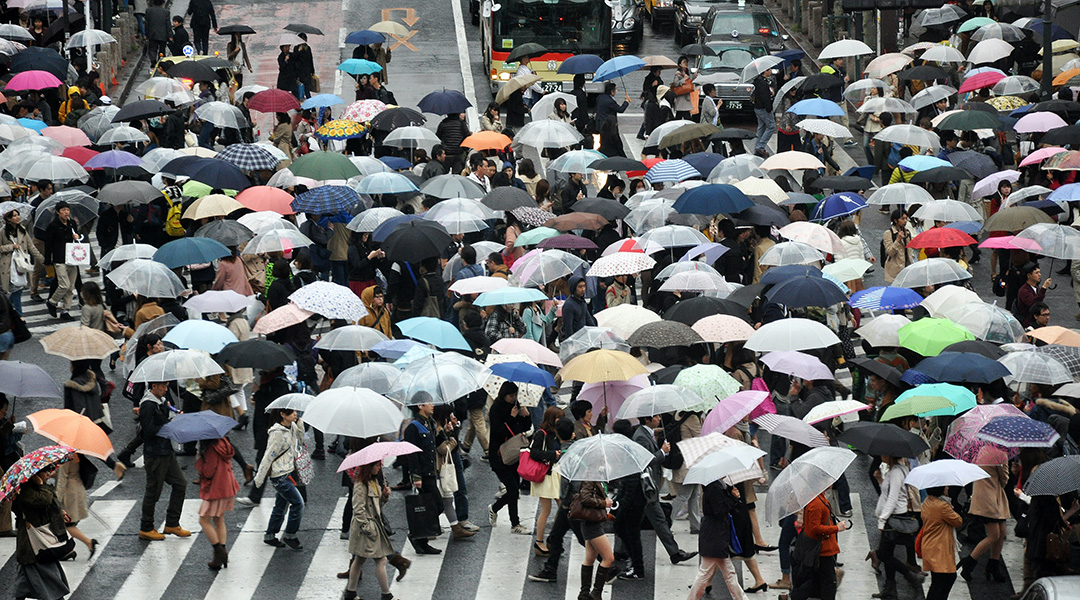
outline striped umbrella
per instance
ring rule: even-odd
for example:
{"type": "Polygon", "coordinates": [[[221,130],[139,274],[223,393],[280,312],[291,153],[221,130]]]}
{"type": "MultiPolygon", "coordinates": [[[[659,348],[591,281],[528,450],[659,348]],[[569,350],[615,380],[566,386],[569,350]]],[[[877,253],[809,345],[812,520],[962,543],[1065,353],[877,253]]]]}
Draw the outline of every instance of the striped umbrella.
{"type": "Polygon", "coordinates": [[[701,174],[688,163],[680,159],[671,159],[656,164],[645,174],[645,178],[649,183],[668,182],[680,182],[687,179],[701,176],[701,174]]]}
{"type": "Polygon", "coordinates": [[[1059,457],[1039,465],[1032,471],[1025,483],[1024,492],[1031,496],[1049,495],[1056,496],[1080,490],[1080,457],[1072,455],[1059,457]]]}

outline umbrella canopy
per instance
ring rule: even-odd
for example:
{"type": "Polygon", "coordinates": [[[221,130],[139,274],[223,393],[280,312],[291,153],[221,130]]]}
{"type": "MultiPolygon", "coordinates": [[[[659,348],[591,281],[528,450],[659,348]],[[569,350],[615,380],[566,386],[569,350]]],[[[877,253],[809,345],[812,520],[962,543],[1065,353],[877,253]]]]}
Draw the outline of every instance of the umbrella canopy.
{"type": "Polygon", "coordinates": [[[994,418],[1001,416],[1027,416],[1010,404],[995,404],[993,405],[979,405],[959,417],[951,424],[945,441],[944,450],[954,457],[978,465],[988,465],[1003,464],[1019,453],[1018,448],[1006,448],[977,437],[977,432],[994,418]]]}
{"type": "Polygon", "coordinates": [[[561,476],[574,481],[590,481],[605,482],[642,473],[646,469],[655,457],[640,445],[625,436],[614,434],[600,434],[581,440],[574,444],[560,457],[559,470],[561,476]]]}
{"type": "Polygon", "coordinates": [[[962,326],[946,319],[930,318],[925,318],[904,326],[898,332],[900,345],[924,356],[935,356],[941,353],[947,345],[961,341],[975,339],[971,332],[962,326]]]}
{"type": "Polygon", "coordinates": [[[931,384],[922,384],[901,394],[895,401],[896,406],[909,403],[920,406],[907,414],[917,414],[921,417],[944,416],[952,416],[960,414],[975,407],[977,403],[974,393],[964,387],[947,383],[935,383],[931,384]],[[949,404],[933,408],[927,402],[937,400],[943,400],[949,404]]]}
{"type": "Polygon", "coordinates": [[[978,243],[971,236],[959,230],[947,227],[934,227],[915,236],[907,245],[908,248],[916,248],[918,249],[929,248],[966,247],[978,243]]]}
{"type": "Polygon", "coordinates": [[[773,522],[795,513],[836,482],[855,458],[855,453],[847,449],[835,447],[821,447],[812,449],[794,461],[773,480],[766,498],[765,518],[773,522]]]}
{"type": "Polygon", "coordinates": [[[390,260],[417,263],[434,256],[441,256],[444,250],[453,244],[453,240],[443,227],[435,222],[421,219],[408,222],[400,225],[386,238],[382,248],[390,260]]]}
{"type": "Polygon", "coordinates": [[[1067,260],[1080,259],[1080,232],[1070,227],[1061,225],[1045,223],[1038,223],[1027,227],[1016,234],[1016,238],[1030,240],[1036,243],[1041,248],[1034,253],[1053,258],[1067,260]]]}
{"type": "Polygon", "coordinates": [[[687,325],[674,321],[665,321],[661,320],[645,324],[635,330],[626,341],[633,347],[662,348],[676,346],[686,346],[703,342],[700,336],[687,325]]]}
{"type": "Polygon", "coordinates": [[[79,325],[71,327],[64,327],[48,335],[40,340],[43,349],[46,354],[56,355],[71,361],[103,359],[116,351],[118,346],[111,336],[101,330],[79,325]]]}
{"type": "Polygon", "coordinates": [[[381,332],[373,328],[354,325],[349,325],[335,329],[322,336],[316,344],[315,348],[334,351],[369,351],[375,344],[390,339],[381,332]]]}
{"type": "Polygon", "coordinates": [[[1080,347],[1080,334],[1073,330],[1058,326],[1044,326],[1046,327],[1037,328],[1027,332],[1027,336],[1051,344],[1057,344],[1075,347],[1080,347]]]}
{"type": "Polygon", "coordinates": [[[662,384],[642,389],[628,396],[616,415],[616,419],[644,418],[667,413],[689,410],[693,407],[702,403],[702,399],[688,389],[678,385],[662,384]]]}
{"type": "Polygon", "coordinates": [[[988,218],[984,224],[983,229],[989,232],[999,231],[1008,232],[1017,232],[1036,224],[1053,224],[1052,219],[1044,212],[1034,207],[1026,206],[1010,206],[999,211],[988,218]]]}
{"type": "Polygon", "coordinates": [[[726,343],[734,341],[745,341],[754,333],[754,329],[744,320],[734,316],[723,314],[715,314],[696,321],[692,327],[701,337],[704,342],[715,343],[726,343]]]}
{"type": "MultiPolygon", "coordinates": [[[[575,255],[559,250],[537,250],[526,255],[514,262],[511,271],[517,278],[522,286],[531,287],[539,287],[576,271],[584,265],[585,261],[575,255]]],[[[546,235],[541,239],[546,239],[555,235],[546,235]]],[[[558,234],[553,230],[549,230],[553,233],[558,234]]]]}
{"type": "Polygon", "coordinates": [[[606,277],[618,275],[632,275],[652,268],[657,263],[654,259],[642,253],[628,252],[618,252],[597,259],[587,272],[587,276],[606,277]]]}
{"type": "Polygon", "coordinates": [[[624,381],[634,376],[647,373],[645,367],[636,359],[626,352],[611,350],[601,349],[588,352],[569,360],[559,372],[559,376],[565,381],[572,380],[587,383],[595,383],[618,380],[624,381]]]}
{"type": "Polygon", "coordinates": [[[734,472],[746,470],[753,466],[758,459],[767,454],[766,452],[748,445],[722,448],[707,455],[691,466],[684,479],[685,485],[694,484],[705,485],[732,475],[734,472]]]}
{"type": "Polygon", "coordinates": [[[761,326],[745,343],[745,348],[755,351],[764,352],[784,350],[803,350],[825,348],[840,343],[839,338],[826,326],[813,320],[798,318],[787,318],[761,326]]]}
{"type": "Polygon", "coordinates": [[[370,362],[357,365],[344,370],[335,379],[331,389],[352,386],[366,388],[381,394],[388,393],[392,385],[401,376],[402,370],[388,363],[376,362],[370,362]]]}
{"type": "Polygon", "coordinates": [[[954,260],[943,258],[928,258],[907,266],[898,273],[892,284],[896,287],[917,288],[969,279],[973,276],[965,270],[954,260]]]}
{"type": "Polygon", "coordinates": [[[821,225],[804,221],[792,223],[781,228],[779,232],[782,237],[789,240],[802,242],[828,254],[843,254],[843,246],[838,236],[827,228],[821,225]]]}
{"type": "Polygon", "coordinates": [[[679,214],[692,214],[709,215],[739,212],[755,205],[742,190],[733,185],[727,184],[706,184],[688,190],[679,196],[673,207],[679,214]]]}
{"type": "Polygon", "coordinates": [[[847,429],[836,439],[872,456],[886,456],[912,458],[917,456],[929,448],[928,444],[919,436],[890,423],[867,423],[860,426],[847,429]]]}
{"type": "Polygon", "coordinates": [[[158,432],[158,436],[180,443],[184,443],[202,440],[210,440],[222,438],[239,423],[235,420],[210,410],[205,410],[192,413],[186,413],[175,415],[170,422],[164,425],[158,432]]]}
{"type": "Polygon", "coordinates": [[[501,354],[524,354],[531,360],[539,364],[557,367],[564,366],[559,356],[544,346],[530,339],[524,338],[503,338],[492,344],[491,348],[501,354]]]}
{"type": "Polygon", "coordinates": [[[491,374],[490,370],[474,360],[452,353],[426,356],[411,361],[387,394],[391,398],[399,401],[406,405],[419,405],[430,403],[438,405],[448,404],[481,388],[491,374]]]}
{"type": "Polygon", "coordinates": [[[76,450],[70,447],[61,445],[54,445],[40,448],[24,455],[7,470],[0,485],[0,501],[10,498],[19,488],[24,483],[41,471],[74,459],[76,450]]]}
{"type": "Polygon", "coordinates": [[[989,383],[997,379],[1009,376],[1010,372],[1008,367],[983,355],[971,352],[942,352],[938,355],[921,360],[917,366],[920,372],[937,381],[956,383],[989,383]]]}
{"type": "Polygon", "coordinates": [[[5,360],[0,362],[0,392],[12,397],[33,398],[63,398],[63,393],[53,378],[38,365],[16,361],[5,360]]]}
{"type": "Polygon", "coordinates": [[[967,304],[948,310],[946,316],[955,323],[967,329],[978,339],[1000,344],[1010,343],[1022,341],[1024,337],[1024,328],[1016,318],[1008,311],[994,305],[984,303],[980,301],[967,304]]]}
{"type": "Polygon", "coordinates": [[[540,301],[547,300],[547,296],[539,290],[530,288],[508,287],[503,287],[498,289],[484,292],[479,295],[472,303],[476,306],[493,306],[522,304],[540,301]]]}
{"type": "Polygon", "coordinates": [[[802,419],[809,424],[814,424],[857,412],[870,409],[869,406],[860,402],[852,400],[838,400],[825,402],[813,407],[802,419]]]}
{"type": "Polygon", "coordinates": [[[168,332],[163,339],[164,342],[170,343],[181,349],[194,349],[213,354],[219,352],[227,345],[239,341],[235,335],[227,328],[217,323],[200,320],[188,320],[182,322],[168,332]]]}
{"type": "Polygon", "coordinates": [[[81,453],[104,460],[113,452],[113,447],[105,431],[87,417],[68,409],[46,409],[29,414],[26,418],[34,428],[35,432],[59,444],[73,448],[81,453]]]}
{"type": "Polygon", "coordinates": [[[129,377],[129,381],[140,383],[148,383],[205,378],[213,375],[225,373],[223,369],[206,353],[198,350],[188,350],[182,349],[165,351],[151,356],[143,360],[135,369],[129,377]]]}
{"type": "Polygon", "coordinates": [[[809,276],[797,276],[789,279],[773,287],[766,295],[769,301],[792,307],[816,306],[825,307],[848,301],[847,297],[836,284],[826,278],[809,276]]]}
{"type": "MultiPolygon", "coordinates": [[[[242,254],[263,254],[275,252],[285,252],[304,247],[311,246],[315,243],[288,224],[282,228],[268,229],[252,238],[243,249],[242,254]]],[[[275,221],[281,223],[282,219],[276,218],[275,221]]]]}
{"type": "Polygon", "coordinates": [[[623,338],[613,329],[602,327],[585,326],[581,328],[561,343],[559,347],[559,358],[564,363],[591,350],[598,349],[605,349],[629,353],[630,347],[623,338]]]}
{"type": "Polygon", "coordinates": [[[384,396],[363,387],[343,387],[334,388],[321,393],[308,403],[304,416],[304,421],[326,433],[366,438],[397,432],[401,424],[402,414],[400,409],[384,396]]]}
{"type": "Polygon", "coordinates": [[[240,294],[232,290],[209,290],[195,296],[183,303],[183,307],[198,314],[219,312],[229,314],[247,309],[252,303],[252,298],[240,294]]]}
{"type": "Polygon", "coordinates": [[[174,269],[185,266],[202,263],[209,263],[220,258],[232,256],[232,251],[219,241],[205,237],[187,237],[166,243],[155,252],[153,260],[163,264],[170,269],[174,269]]]}
{"type": "Polygon", "coordinates": [[[223,220],[217,220],[206,224],[199,228],[195,233],[195,238],[204,238],[212,240],[230,248],[237,247],[247,242],[253,238],[254,234],[251,230],[235,221],[223,220]]]}
{"type": "Polygon", "coordinates": [[[1006,382],[1033,383],[1051,386],[1074,381],[1065,365],[1059,360],[1051,355],[1032,351],[1025,351],[1021,352],[1009,352],[997,361],[1004,365],[1011,373],[1005,377],[1006,382]]]}
{"type": "Polygon", "coordinates": [[[639,329],[647,324],[661,321],[660,316],[644,307],[631,304],[625,304],[598,312],[595,316],[599,327],[608,327],[628,340],[639,329]]]}
{"type": "Polygon", "coordinates": [[[919,466],[911,470],[903,482],[918,489],[923,489],[946,486],[953,487],[963,487],[975,481],[990,478],[989,473],[977,466],[960,460],[952,459],[939,459],[928,464],[919,466]]]}
{"type": "Polygon", "coordinates": [[[461,334],[459,330],[451,324],[442,320],[429,317],[415,317],[399,322],[399,327],[403,335],[428,343],[438,348],[471,351],[471,347],[461,334]]]}
{"type": "Polygon", "coordinates": [[[980,428],[976,434],[978,438],[998,445],[1010,448],[1023,447],[1048,447],[1053,445],[1060,437],[1056,430],[1047,423],[1035,420],[1026,415],[1021,416],[995,416],[980,428]]]}
{"type": "Polygon", "coordinates": [[[1073,456],[1062,456],[1037,465],[1029,475],[1024,483],[1023,491],[1030,496],[1037,496],[1044,495],[1055,496],[1067,494],[1080,489],[1080,461],[1073,456]]]}
{"type": "Polygon", "coordinates": [[[400,441],[377,442],[347,456],[338,468],[336,472],[343,472],[367,464],[381,462],[386,459],[421,452],[420,448],[408,442],[400,441]]]}
{"type": "Polygon", "coordinates": [[[296,353],[289,347],[262,339],[252,339],[230,344],[224,348],[216,355],[216,359],[220,364],[234,368],[252,368],[264,370],[269,370],[296,362],[296,353]]]}
{"type": "Polygon", "coordinates": [[[691,410],[700,411],[706,411],[714,407],[720,399],[729,397],[741,389],[741,384],[725,371],[716,365],[699,364],[679,371],[675,376],[674,383],[690,390],[696,394],[702,399],[701,403],[694,406],[691,410]]]}
{"type": "Polygon", "coordinates": [[[133,259],[109,272],[106,276],[119,288],[149,298],[173,298],[178,297],[185,291],[185,287],[177,275],[170,270],[168,266],[155,260],[139,259],[133,259]]]}
{"type": "Polygon", "coordinates": [[[342,285],[323,281],[317,281],[303,286],[289,296],[289,300],[300,308],[331,319],[341,319],[354,323],[369,314],[363,303],[350,288],[342,285]]]}
{"type": "Polygon", "coordinates": [[[829,380],[834,379],[832,372],[816,357],[801,352],[791,351],[778,351],[768,353],[762,357],[761,362],[768,366],[772,371],[788,374],[806,380],[829,380]]]}
{"type": "Polygon", "coordinates": [[[749,390],[735,393],[719,401],[719,403],[709,411],[702,425],[702,436],[714,432],[723,434],[740,421],[747,417],[756,408],[768,399],[770,393],[759,391],[749,390]]]}

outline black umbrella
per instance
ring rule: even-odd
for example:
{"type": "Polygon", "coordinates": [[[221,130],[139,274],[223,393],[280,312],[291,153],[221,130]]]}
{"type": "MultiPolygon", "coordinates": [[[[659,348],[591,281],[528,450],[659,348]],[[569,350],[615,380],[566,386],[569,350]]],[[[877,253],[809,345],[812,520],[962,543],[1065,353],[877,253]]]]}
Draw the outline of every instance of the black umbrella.
{"type": "Polygon", "coordinates": [[[201,158],[185,166],[180,174],[186,175],[193,180],[198,181],[214,188],[239,191],[251,186],[250,180],[244,172],[227,161],[210,158],[201,158]]]}
{"type": "Polygon", "coordinates": [[[199,228],[194,235],[196,237],[203,237],[213,239],[228,247],[236,247],[252,239],[255,234],[250,229],[236,221],[230,220],[214,220],[199,228]]]}
{"type": "Polygon", "coordinates": [[[782,227],[789,224],[790,220],[782,210],[760,205],[756,205],[739,212],[731,214],[732,220],[738,226],[743,226],[756,225],[782,227]]]}
{"type": "Polygon", "coordinates": [[[1075,101],[1058,99],[1053,99],[1035,104],[1026,114],[1034,112],[1053,112],[1064,118],[1067,122],[1074,123],[1080,116],[1080,103],[1075,101]]]}
{"type": "Polygon", "coordinates": [[[43,34],[41,47],[46,47],[55,42],[63,42],[67,31],[74,31],[85,29],[85,16],[76,12],[69,12],[49,24],[43,34]]]}
{"type": "Polygon", "coordinates": [[[1024,485],[1023,491],[1030,496],[1040,496],[1044,495],[1055,496],[1071,493],[1080,489],[1080,457],[1070,455],[1056,458],[1040,464],[1031,472],[1024,485]]]}
{"type": "Polygon", "coordinates": [[[937,167],[925,171],[921,171],[915,174],[909,181],[914,184],[921,183],[945,183],[962,180],[972,179],[972,175],[963,169],[956,167],[937,167]]]}
{"type": "Polygon", "coordinates": [[[856,358],[850,361],[855,367],[865,372],[874,374],[887,381],[895,387],[900,388],[906,387],[901,379],[902,374],[898,369],[874,359],[866,358],[856,358]]]}
{"type": "Polygon", "coordinates": [[[860,426],[847,429],[837,437],[839,442],[850,445],[863,452],[872,456],[887,456],[907,458],[914,458],[929,448],[927,443],[919,436],[904,430],[897,426],[889,423],[867,423],[860,426]]]}
{"type": "Polygon", "coordinates": [[[396,107],[382,111],[370,120],[370,123],[375,130],[383,132],[388,132],[400,127],[424,125],[426,118],[419,112],[413,109],[401,107],[396,107]]]}
{"type": "Polygon", "coordinates": [[[239,34],[243,35],[254,34],[257,32],[252,28],[245,25],[228,25],[218,29],[217,32],[220,35],[226,35],[239,34]]]}
{"type": "Polygon", "coordinates": [[[697,343],[703,343],[701,336],[688,325],[677,321],[669,320],[663,320],[645,324],[640,327],[626,340],[631,347],[662,348],[680,346],[687,346],[697,343]]]}
{"type": "Polygon", "coordinates": [[[685,367],[684,365],[672,365],[659,370],[648,377],[656,384],[673,384],[675,379],[678,375],[685,367]]]}
{"type": "Polygon", "coordinates": [[[970,150],[965,151],[955,151],[947,155],[947,159],[955,166],[963,169],[970,173],[977,179],[982,179],[998,171],[998,168],[991,157],[983,153],[970,150]]]}
{"type": "Polygon", "coordinates": [[[442,255],[445,249],[453,243],[452,239],[443,227],[436,222],[422,219],[405,222],[399,225],[386,239],[382,247],[389,260],[411,263],[417,263],[425,259],[442,255]]]}
{"type": "Polygon", "coordinates": [[[716,50],[704,44],[693,43],[682,47],[679,52],[680,55],[693,56],[717,56],[716,50]]]}
{"type": "Polygon", "coordinates": [[[1005,365],[980,353],[962,352],[943,352],[936,356],[925,358],[913,366],[915,370],[938,382],[959,383],[989,383],[1012,374],[1005,365]]]}
{"type": "Polygon", "coordinates": [[[112,123],[118,123],[134,121],[168,114],[173,111],[167,105],[160,101],[152,99],[149,99],[126,103],[112,119],[112,123]]]}
{"type": "Polygon", "coordinates": [[[15,54],[11,59],[10,72],[16,73],[34,70],[40,70],[48,72],[54,75],[62,81],[67,79],[69,62],[53,49],[32,46],[15,54]]]}
{"type": "Polygon", "coordinates": [[[1039,143],[1056,146],[1076,146],[1080,145],[1080,125],[1067,125],[1069,126],[1055,128],[1045,133],[1039,143]]]}
{"type": "Polygon", "coordinates": [[[898,73],[898,78],[902,80],[908,80],[931,81],[948,78],[947,73],[939,67],[931,65],[920,65],[912,68],[904,70],[898,73]]]}
{"type": "Polygon", "coordinates": [[[978,340],[967,340],[954,343],[944,348],[942,352],[952,352],[975,353],[995,361],[1006,354],[998,345],[986,341],[978,340]]]}
{"type": "Polygon", "coordinates": [[[818,73],[809,76],[798,86],[801,93],[805,96],[816,94],[824,95],[830,91],[843,86],[843,80],[831,74],[822,73],[818,73]]]}
{"type": "Polygon", "coordinates": [[[761,283],[745,285],[726,296],[725,300],[738,304],[746,309],[750,308],[758,297],[767,286],[761,283]]]}
{"type": "Polygon", "coordinates": [[[688,325],[692,325],[703,318],[718,314],[725,314],[749,320],[746,308],[728,300],[707,296],[699,296],[678,302],[669,308],[663,316],[664,320],[675,321],[688,325]]]}
{"type": "Polygon", "coordinates": [[[137,180],[140,181],[147,182],[151,181],[153,174],[148,171],[143,167],[139,165],[128,165],[115,169],[114,173],[117,179],[137,180]]]}
{"type": "Polygon", "coordinates": [[[193,156],[180,156],[166,163],[160,170],[160,172],[176,176],[185,174],[184,173],[185,168],[198,161],[201,157],[193,156]]]}
{"type": "Polygon", "coordinates": [[[228,344],[216,355],[216,359],[219,364],[235,368],[252,368],[264,370],[268,370],[291,364],[297,359],[294,351],[286,346],[260,339],[253,339],[228,344]]]}
{"type": "Polygon", "coordinates": [[[616,156],[597,160],[589,164],[589,167],[596,170],[612,172],[641,171],[647,171],[648,167],[642,162],[624,157],[616,156]]]}
{"type": "Polygon", "coordinates": [[[520,207],[536,207],[536,202],[526,191],[516,187],[510,186],[500,186],[493,189],[481,199],[481,203],[493,210],[511,211],[520,207]]]}
{"type": "Polygon", "coordinates": [[[790,307],[826,307],[845,302],[847,298],[843,291],[833,282],[825,278],[808,275],[788,279],[772,288],[766,295],[767,299],[772,302],[790,307]]]}
{"type": "Polygon", "coordinates": [[[121,181],[103,186],[97,196],[99,202],[113,205],[136,204],[146,204],[163,196],[161,191],[149,183],[140,181],[121,181]]]}
{"type": "Polygon", "coordinates": [[[743,140],[751,139],[756,137],[756,132],[734,127],[728,127],[709,136],[709,141],[743,140]]]}
{"type": "Polygon", "coordinates": [[[969,101],[956,106],[957,110],[966,111],[976,111],[988,113],[996,118],[999,117],[999,113],[997,109],[985,102],[979,101],[969,101]]]}
{"type": "Polygon", "coordinates": [[[616,200],[601,198],[586,198],[576,201],[572,208],[572,212],[579,212],[597,214],[611,221],[618,219],[623,219],[630,213],[630,209],[616,200]]]}
{"type": "Polygon", "coordinates": [[[807,190],[819,190],[829,189],[835,192],[866,190],[872,188],[872,183],[866,178],[854,176],[849,176],[836,175],[832,176],[824,176],[816,178],[806,186],[807,190]]]}
{"type": "Polygon", "coordinates": [[[318,28],[304,24],[289,24],[284,27],[284,30],[293,32],[323,36],[325,34],[318,28]]]}
{"type": "Polygon", "coordinates": [[[204,61],[195,61],[189,60],[170,64],[164,63],[166,72],[170,77],[179,78],[185,78],[196,82],[201,81],[211,82],[224,79],[215,72],[211,67],[204,64],[204,61]]]}
{"type": "Polygon", "coordinates": [[[521,59],[536,55],[547,53],[549,50],[545,47],[537,43],[531,42],[516,45],[507,56],[505,62],[512,63],[519,62],[521,59]]]}

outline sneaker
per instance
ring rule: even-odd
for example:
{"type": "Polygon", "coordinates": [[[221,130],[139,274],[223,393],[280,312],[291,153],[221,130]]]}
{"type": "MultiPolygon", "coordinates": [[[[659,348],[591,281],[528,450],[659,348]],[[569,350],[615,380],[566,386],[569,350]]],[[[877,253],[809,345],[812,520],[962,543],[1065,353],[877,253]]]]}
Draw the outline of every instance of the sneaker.
{"type": "Polygon", "coordinates": [[[240,496],[235,499],[235,503],[247,507],[252,507],[257,506],[260,504],[252,500],[246,496],[240,496]]]}
{"type": "MultiPolygon", "coordinates": [[[[488,454],[484,453],[485,454],[481,454],[480,459],[483,462],[489,462],[488,454]]],[[[1080,319],[1080,316],[1078,316],[1078,319],[1080,319]]]]}
{"type": "Polygon", "coordinates": [[[528,579],[535,582],[553,583],[557,582],[557,571],[550,570],[545,566],[538,574],[529,574],[528,579]]]}
{"type": "Polygon", "coordinates": [[[493,509],[493,505],[489,505],[488,510],[489,521],[491,526],[494,527],[497,525],[498,514],[493,509]]]}
{"type": "Polygon", "coordinates": [[[470,521],[466,520],[462,520],[458,522],[465,530],[472,531],[479,531],[480,527],[470,521]]]}
{"type": "Polygon", "coordinates": [[[73,319],[72,315],[68,312],[65,311],[59,315],[60,320],[68,321],[73,320],[73,319]]]}
{"type": "Polygon", "coordinates": [[[506,488],[504,484],[500,484],[499,489],[495,494],[495,498],[500,498],[504,496],[506,492],[506,488]]]}
{"type": "Polygon", "coordinates": [[[621,573],[616,577],[621,580],[642,580],[646,577],[641,573],[632,568],[628,570],[621,573]]]}
{"type": "Polygon", "coordinates": [[[528,535],[532,535],[532,530],[528,528],[521,524],[517,524],[511,528],[511,534],[528,535]]]}
{"type": "Polygon", "coordinates": [[[282,541],[285,545],[295,550],[302,550],[303,547],[298,538],[292,537],[294,538],[283,538],[282,541]]]}

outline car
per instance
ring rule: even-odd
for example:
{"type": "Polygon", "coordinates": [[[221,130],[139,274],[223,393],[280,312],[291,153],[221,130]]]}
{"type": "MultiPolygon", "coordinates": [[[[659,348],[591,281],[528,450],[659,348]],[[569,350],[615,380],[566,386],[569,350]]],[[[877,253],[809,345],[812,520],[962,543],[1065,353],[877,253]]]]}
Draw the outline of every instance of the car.
{"type": "Polygon", "coordinates": [[[775,18],[763,5],[725,3],[711,7],[703,19],[699,32],[698,42],[707,44],[714,41],[735,39],[746,36],[760,36],[765,40],[768,51],[774,53],[787,49],[788,36],[781,33],[779,25],[775,18]]]}
{"type": "Polygon", "coordinates": [[[650,24],[653,28],[657,28],[664,24],[673,22],[675,11],[674,0],[644,0],[644,7],[650,18],[650,24]]]}
{"type": "Polygon", "coordinates": [[[695,66],[698,76],[695,82],[699,87],[711,82],[717,88],[717,105],[722,114],[726,112],[753,113],[752,93],[754,85],[740,81],[745,66],[755,59],[768,54],[765,39],[759,36],[717,41],[707,44],[717,56],[698,56],[695,66]]]}
{"type": "Polygon", "coordinates": [[[674,38],[677,45],[682,46],[695,42],[698,37],[699,30],[706,15],[710,8],[719,4],[730,4],[732,0],[674,0],[675,9],[674,18],[674,38]]]}
{"type": "Polygon", "coordinates": [[[640,46],[643,36],[644,21],[643,14],[644,3],[639,0],[612,0],[612,44],[628,46],[636,51],[640,46]]]}
{"type": "Polygon", "coordinates": [[[1070,576],[1058,576],[1041,578],[1035,581],[1024,593],[1020,600],[1059,600],[1072,599],[1080,597],[1080,576],[1074,575],[1070,576]]]}

